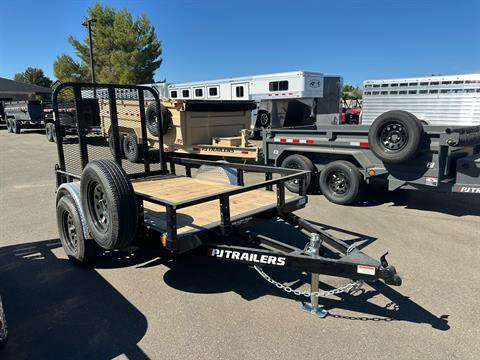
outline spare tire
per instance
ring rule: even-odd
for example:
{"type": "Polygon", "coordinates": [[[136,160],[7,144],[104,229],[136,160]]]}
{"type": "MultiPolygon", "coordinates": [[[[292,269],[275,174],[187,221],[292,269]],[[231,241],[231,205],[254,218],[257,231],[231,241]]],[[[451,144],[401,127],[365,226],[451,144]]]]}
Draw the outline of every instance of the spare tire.
{"type": "Polygon", "coordinates": [[[84,169],[81,176],[80,189],[81,204],[85,212],[86,221],[90,232],[95,242],[103,248],[109,250],[124,248],[133,242],[136,232],[138,220],[138,212],[135,193],[128,177],[124,170],[113,161],[109,160],[90,161],[84,169]]]}
{"type": "Polygon", "coordinates": [[[419,149],[423,131],[423,127],[419,120],[412,114],[402,111],[388,111],[377,118],[371,125],[368,136],[370,149],[380,159],[386,163],[401,163],[411,159],[416,155],[419,149]]]}
{"type": "MultiPolygon", "coordinates": [[[[147,107],[146,112],[146,126],[151,135],[155,136],[159,136],[158,127],[158,116],[156,104],[152,103],[147,107]]],[[[161,113],[163,122],[161,127],[164,135],[167,132],[172,123],[172,117],[171,113],[164,105],[160,104],[161,113]]]]}

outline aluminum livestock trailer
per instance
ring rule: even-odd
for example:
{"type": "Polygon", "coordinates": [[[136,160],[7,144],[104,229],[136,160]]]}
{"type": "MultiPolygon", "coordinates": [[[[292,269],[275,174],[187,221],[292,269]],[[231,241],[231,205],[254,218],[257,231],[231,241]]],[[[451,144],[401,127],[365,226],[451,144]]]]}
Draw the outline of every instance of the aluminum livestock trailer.
{"type": "MultiPolygon", "coordinates": [[[[380,279],[391,285],[401,285],[401,280],[393,266],[389,265],[384,256],[377,261],[291,212],[306,206],[307,200],[304,183],[307,171],[256,165],[235,164],[171,157],[167,159],[163,146],[162,122],[159,97],[151,88],[142,86],[64,83],[56,88],[52,96],[55,118],[59,119],[58,97],[65,89],[74,94],[77,135],[68,135],[62,140],[62,132],[57,132],[58,163],[55,171],[57,183],[56,207],[58,229],[63,248],[71,260],[83,263],[93,262],[100,249],[112,250],[126,247],[141,239],[161,245],[173,255],[192,251],[221,260],[244,263],[253,266],[265,279],[286,291],[312,298],[305,310],[323,317],[327,312],[318,305],[318,296],[356,289],[360,281],[375,281],[380,279]],[[118,103],[114,96],[118,88],[136,91],[144,152],[143,163],[135,164],[121,159],[118,117],[118,103]],[[86,133],[86,125],[79,107],[83,106],[82,90],[93,86],[108,96],[112,129],[113,155],[106,144],[98,143],[99,139],[86,133]],[[290,245],[284,238],[273,238],[254,231],[252,225],[273,220],[291,226],[293,231],[306,231],[310,241],[298,247],[290,245]],[[312,274],[311,291],[301,291],[272,280],[261,267],[288,268],[312,274]],[[159,114],[158,135],[159,148],[148,154],[145,97],[153,97],[159,114]],[[325,292],[318,291],[318,274],[326,274],[351,279],[350,283],[338,289],[325,292]],[[235,173],[234,181],[220,182],[194,177],[203,168],[215,168],[235,173]],[[285,182],[298,178],[300,194],[288,194],[285,190],[285,182]],[[245,183],[245,174],[260,173],[264,180],[249,184],[245,183]],[[183,175],[178,172],[179,167],[184,168],[183,175]]],[[[60,126],[60,120],[56,120],[56,127],[60,126]]]]}
{"type": "Polygon", "coordinates": [[[414,115],[425,125],[445,126],[473,126],[480,125],[480,73],[474,74],[439,76],[433,76],[410,78],[374,80],[366,80],[363,85],[364,89],[363,96],[363,107],[361,115],[361,124],[370,125],[378,117],[388,111],[401,110],[406,111],[414,115]]]}

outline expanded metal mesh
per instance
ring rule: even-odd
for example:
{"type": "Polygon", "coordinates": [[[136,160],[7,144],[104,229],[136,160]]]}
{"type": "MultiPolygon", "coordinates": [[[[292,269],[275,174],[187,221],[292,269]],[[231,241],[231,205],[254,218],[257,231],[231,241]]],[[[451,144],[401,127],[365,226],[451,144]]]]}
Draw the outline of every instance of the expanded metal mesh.
{"type": "Polygon", "coordinates": [[[55,125],[58,140],[62,146],[59,152],[61,169],[71,174],[80,176],[83,168],[88,162],[94,160],[109,159],[117,161],[130,176],[140,176],[161,170],[159,149],[161,144],[160,129],[161,118],[158,99],[154,94],[155,90],[142,87],[114,85],[98,85],[94,87],[86,85],[70,84],[62,87],[57,94],[57,104],[53,110],[58,112],[60,120],[55,125]]]}

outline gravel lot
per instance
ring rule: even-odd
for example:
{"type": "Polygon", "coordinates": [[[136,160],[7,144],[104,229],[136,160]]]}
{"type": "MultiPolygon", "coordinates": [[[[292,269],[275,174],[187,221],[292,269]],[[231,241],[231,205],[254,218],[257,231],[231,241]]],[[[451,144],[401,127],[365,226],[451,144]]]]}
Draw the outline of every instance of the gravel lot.
{"type": "MultiPolygon", "coordinates": [[[[302,312],[300,300],[279,291],[267,283],[248,267],[188,255],[174,259],[165,258],[161,253],[141,250],[128,254],[115,252],[104,256],[95,269],[82,268],[69,263],[60,246],[56,227],[54,195],[55,185],[53,174],[57,149],[38,131],[13,135],[0,128],[0,290],[5,306],[10,338],[0,355],[2,359],[92,358],[167,359],[253,359],[332,358],[349,359],[368,358],[387,359],[477,359],[480,313],[477,306],[480,280],[480,199],[431,193],[401,191],[385,195],[381,200],[353,207],[344,207],[331,204],[320,195],[310,196],[308,206],[299,212],[305,218],[322,224],[338,236],[355,243],[371,256],[378,257],[386,251],[405,282],[401,287],[390,287],[380,283],[368,285],[358,294],[334,296],[320,300],[332,315],[321,320],[302,312]]],[[[323,290],[342,283],[346,280],[321,277],[323,290]]],[[[282,280],[295,281],[295,274],[274,274],[282,280]]],[[[286,233],[277,226],[266,230],[286,233]]]]}

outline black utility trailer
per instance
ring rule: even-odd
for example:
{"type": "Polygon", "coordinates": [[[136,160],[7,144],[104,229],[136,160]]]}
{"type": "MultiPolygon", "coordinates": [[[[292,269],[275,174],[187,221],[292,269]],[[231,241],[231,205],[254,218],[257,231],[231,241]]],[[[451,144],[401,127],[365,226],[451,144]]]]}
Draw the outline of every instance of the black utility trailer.
{"type": "Polygon", "coordinates": [[[251,265],[268,281],[289,292],[311,297],[312,303],[306,306],[307,310],[323,317],[327,314],[318,304],[318,296],[353,290],[363,281],[383,280],[386,284],[401,285],[401,280],[393,266],[389,266],[384,256],[377,261],[291,212],[306,206],[305,171],[272,167],[169,157],[163,151],[162,120],[158,121],[158,149],[148,148],[145,109],[145,97],[153,98],[159,115],[160,104],[158,96],[150,87],[138,86],[66,83],[61,85],[53,92],[53,107],[55,119],[59,119],[58,95],[67,90],[74,96],[77,131],[75,135],[56,134],[59,161],[55,170],[57,182],[57,223],[63,248],[71,259],[84,263],[92,262],[101,248],[108,250],[124,248],[141,239],[159,244],[171,253],[181,254],[190,251],[228,261],[239,262],[251,265]],[[121,108],[115,94],[119,89],[131,91],[138,103],[139,123],[143,136],[143,163],[133,164],[121,158],[118,124],[121,108]],[[112,133],[110,145],[85,132],[89,122],[81,115],[86,96],[96,102],[100,95],[108,100],[112,133]],[[284,239],[275,239],[252,230],[252,225],[271,220],[280,221],[309,235],[309,241],[299,247],[292,246],[284,239]],[[274,281],[262,270],[262,266],[292,269],[312,274],[312,291],[299,291],[274,281]],[[326,274],[351,279],[351,283],[341,288],[327,292],[318,292],[318,274],[326,274]],[[193,176],[204,168],[215,169],[235,175],[229,183],[213,181],[193,176]],[[298,178],[300,190],[298,194],[286,194],[285,182],[298,178]],[[261,180],[251,185],[245,181],[247,172],[261,174],[261,180]]]}
{"type": "MultiPolygon", "coordinates": [[[[273,129],[264,134],[264,155],[266,164],[309,171],[306,187],[313,192],[318,189],[332,202],[339,204],[352,204],[361,192],[362,187],[372,184],[382,185],[389,190],[404,189],[461,193],[480,196],[480,126],[456,127],[425,126],[413,115],[404,111],[390,111],[379,116],[371,126],[347,125],[321,125],[308,127],[273,129]]],[[[289,190],[298,192],[298,183],[290,180],[286,185],[289,190]]]]}
{"type": "Polygon", "coordinates": [[[22,129],[28,129],[43,128],[44,118],[42,106],[42,102],[39,100],[27,100],[25,101],[12,101],[3,103],[3,110],[8,132],[19,134],[22,129]]]}

